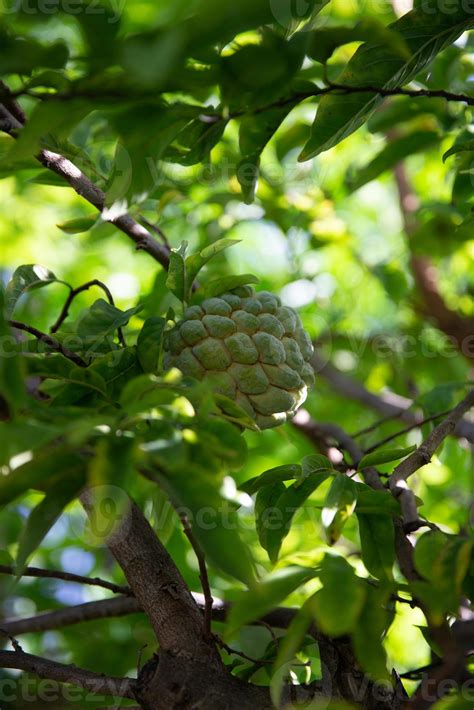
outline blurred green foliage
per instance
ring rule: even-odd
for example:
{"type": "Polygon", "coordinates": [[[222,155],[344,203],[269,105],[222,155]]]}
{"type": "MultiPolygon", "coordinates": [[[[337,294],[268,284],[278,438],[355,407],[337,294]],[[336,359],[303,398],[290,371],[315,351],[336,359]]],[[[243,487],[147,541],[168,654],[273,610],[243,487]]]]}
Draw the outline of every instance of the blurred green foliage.
{"type": "MultiPolygon", "coordinates": [[[[192,590],[201,591],[197,563],[170,503],[186,508],[195,522],[203,508],[220,511],[210,529],[195,523],[195,531],[206,553],[213,593],[236,603],[227,630],[235,649],[277,665],[224,656],[236,675],[269,685],[275,667],[287,663],[293,683],[320,677],[318,650],[306,633],[313,618],[328,635],[350,634],[360,664],[371,676],[382,679],[393,666],[400,674],[430,663],[431,649],[420,629],[427,623],[419,609],[391,601],[389,593],[418,594],[437,618],[456,613],[461,598],[473,591],[472,522],[472,454],[465,440],[449,439],[412,481],[422,516],[439,525],[440,532],[417,533],[416,565],[424,580],[411,590],[394,562],[393,521],[398,505],[388,493],[371,491],[360,476],[349,480],[291,424],[259,433],[224,408],[206,387],[161,369],[161,340],[165,326],[177,315],[199,267],[202,286],[248,273],[298,311],[321,357],[380,397],[394,392],[413,401],[412,408],[429,417],[452,408],[469,383],[469,363],[422,306],[411,266],[414,256],[429,257],[443,301],[464,319],[474,319],[473,165],[472,106],[438,97],[380,96],[371,92],[321,94],[328,81],[354,86],[440,90],[472,96],[474,58],[473,17],[459,1],[448,16],[429,0],[426,7],[397,19],[398,3],[310,2],[303,17],[294,16],[284,1],[136,0],[127,3],[79,4],[74,15],[60,2],[52,13],[31,2],[5,12],[0,21],[1,75],[18,98],[29,120],[16,137],[0,133],[2,212],[0,217],[1,277],[8,314],[0,320],[2,340],[0,450],[0,563],[34,564],[124,582],[105,545],[104,535],[121,512],[123,490],[132,495],[147,515],[192,590]],[[96,285],[76,296],[56,338],[91,366],[83,369],[24,333],[13,341],[7,316],[47,332],[58,318],[69,291],[95,279],[107,284],[116,305],[111,305],[96,285]],[[64,154],[106,193],[106,210],[102,216],[33,158],[41,148],[64,154]],[[170,275],[106,220],[125,211],[144,224],[156,225],[174,250],[170,275]],[[289,634],[280,647],[266,628],[245,626],[274,605],[302,607],[289,634]],[[92,531],[75,496],[85,482],[99,490],[101,517],[92,531]],[[402,159],[411,190],[407,198],[414,229],[405,230],[393,171],[402,159]],[[277,530],[266,529],[263,512],[270,507],[284,513],[277,530]],[[194,257],[184,275],[182,241],[194,257]],[[412,30],[421,25],[428,39],[421,47],[412,30]],[[229,250],[215,245],[220,239],[241,240],[229,250]],[[126,346],[116,336],[122,327],[126,346]]],[[[141,648],[145,659],[154,651],[153,633],[141,614],[21,636],[23,650],[113,675],[135,675],[141,648]]],[[[305,406],[316,422],[336,422],[356,438],[363,451],[404,427],[335,389],[319,372],[305,406]]],[[[23,617],[108,596],[104,590],[59,581],[1,578],[2,616],[23,617]]],[[[384,474],[435,425],[428,423],[382,448],[398,449],[373,461],[384,474]]],[[[465,708],[464,700],[451,699],[438,707],[465,708]]],[[[56,707],[82,706],[80,697],[56,707]]]]}

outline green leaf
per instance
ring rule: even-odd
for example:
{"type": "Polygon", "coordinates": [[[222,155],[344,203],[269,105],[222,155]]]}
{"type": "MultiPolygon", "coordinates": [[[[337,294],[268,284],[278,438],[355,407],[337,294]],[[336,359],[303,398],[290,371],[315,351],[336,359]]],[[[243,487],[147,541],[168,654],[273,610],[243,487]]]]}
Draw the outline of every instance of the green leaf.
{"type": "Polygon", "coordinates": [[[92,368],[82,368],[70,362],[71,361],[59,354],[46,357],[42,355],[38,356],[31,356],[27,358],[28,372],[42,378],[60,380],[69,385],[79,385],[84,388],[94,390],[103,396],[108,399],[106,382],[102,376],[92,368]]]}
{"type": "Polygon", "coordinates": [[[312,597],[305,602],[292,619],[283,639],[279,640],[277,657],[274,664],[274,668],[277,669],[291,662],[295,657],[302,645],[309,628],[313,620],[313,615],[311,612],[311,607],[312,597]]]}
{"type": "Polygon", "coordinates": [[[33,451],[56,438],[61,432],[61,427],[32,420],[30,421],[21,420],[19,421],[0,421],[0,466],[8,464],[10,458],[26,451],[33,451]]]}
{"type": "Polygon", "coordinates": [[[45,286],[51,283],[57,282],[64,283],[56,278],[55,274],[43,266],[35,264],[29,264],[18,267],[13,274],[5,290],[5,308],[7,317],[11,316],[16,304],[21,296],[28,291],[45,286]]]}
{"type": "Polygon", "coordinates": [[[98,220],[98,216],[93,216],[87,217],[73,219],[56,225],[60,230],[67,234],[73,234],[82,233],[88,231],[95,225],[98,220]]]}
{"type": "Polygon", "coordinates": [[[464,386],[464,383],[454,382],[440,383],[426,392],[419,397],[418,402],[423,409],[427,417],[433,416],[449,410],[454,406],[456,396],[464,386]]]}
{"type": "Polygon", "coordinates": [[[410,155],[424,151],[433,146],[438,146],[440,141],[440,135],[438,131],[420,130],[390,141],[374,159],[364,167],[360,168],[354,173],[349,175],[347,179],[347,186],[352,191],[358,190],[359,188],[375,179],[384,172],[392,168],[398,163],[410,155]]]}
{"type": "Polygon", "coordinates": [[[0,359],[0,419],[7,419],[17,414],[21,409],[25,402],[26,397],[24,377],[24,361],[19,356],[16,350],[16,341],[8,324],[4,316],[5,308],[5,294],[0,282],[0,338],[2,346],[2,356],[0,359]]]}
{"type": "Polygon", "coordinates": [[[114,432],[100,438],[97,442],[88,463],[88,483],[92,486],[105,486],[110,485],[125,488],[134,473],[135,442],[133,436],[128,436],[120,431],[114,432]]]}
{"type": "Polygon", "coordinates": [[[444,128],[446,115],[446,102],[442,99],[437,99],[433,97],[417,97],[397,96],[386,100],[374,114],[369,119],[367,125],[368,130],[373,133],[385,133],[391,130],[395,126],[399,127],[406,123],[410,122],[419,117],[435,117],[440,125],[444,128]]]}
{"type": "Polygon", "coordinates": [[[463,582],[469,570],[472,548],[472,541],[466,538],[446,534],[440,531],[429,531],[420,537],[415,547],[414,554],[414,561],[415,567],[419,573],[429,584],[418,583],[416,589],[436,618],[440,620],[444,612],[456,613],[459,606],[463,582]]]}
{"type": "Polygon", "coordinates": [[[260,488],[258,491],[255,503],[255,523],[259,541],[262,547],[268,552],[272,545],[272,534],[276,528],[280,528],[282,523],[281,514],[277,506],[281,496],[285,493],[286,489],[282,481],[277,481],[260,488]]]}
{"type": "Polygon", "coordinates": [[[170,404],[176,399],[178,388],[151,373],[144,374],[143,373],[128,381],[123,387],[121,391],[119,401],[121,406],[126,410],[129,415],[134,415],[138,413],[147,411],[158,406],[170,404]]]}
{"type": "Polygon", "coordinates": [[[28,75],[40,67],[62,68],[67,61],[69,53],[67,48],[63,41],[43,44],[32,38],[14,36],[1,28],[0,33],[0,41],[2,48],[2,55],[0,59],[0,71],[2,75],[14,73],[28,75]]]}
{"type": "Polygon", "coordinates": [[[87,100],[71,98],[67,101],[51,98],[47,101],[42,101],[35,106],[24,128],[19,132],[19,136],[11,150],[11,157],[16,160],[29,157],[36,154],[41,147],[47,147],[53,150],[57,147],[57,141],[70,135],[74,127],[89,113],[94,109],[94,104],[87,100]],[[53,135],[55,140],[50,141],[53,135]]]}
{"type": "Polygon", "coordinates": [[[401,511],[399,502],[393,497],[389,491],[378,490],[374,490],[370,488],[365,484],[355,482],[357,493],[357,499],[356,512],[367,514],[382,514],[395,516],[400,514],[401,511]]]}
{"type": "Polygon", "coordinates": [[[449,156],[455,155],[461,152],[474,152],[474,139],[469,140],[458,143],[456,142],[449,150],[444,153],[443,158],[443,162],[445,162],[449,156]]]}
{"type": "Polygon", "coordinates": [[[331,461],[325,456],[321,454],[314,454],[303,457],[302,461],[302,479],[306,478],[310,475],[317,472],[324,471],[331,473],[335,472],[331,461]]]}
{"type": "Polygon", "coordinates": [[[240,240],[224,238],[215,242],[197,253],[191,255],[186,258],[185,267],[186,265],[186,290],[189,291],[194,281],[202,267],[210,260],[224,250],[240,242],[240,240]]]}
{"type": "Polygon", "coordinates": [[[83,474],[78,476],[78,470],[73,476],[62,480],[48,491],[43,499],[30,513],[19,540],[16,559],[17,575],[21,577],[29,557],[35,552],[50,529],[59,517],[65,508],[76,496],[86,481],[83,474]]]}
{"type": "Polygon", "coordinates": [[[165,159],[173,162],[177,162],[183,165],[194,165],[208,159],[211,151],[220,141],[227,125],[227,121],[223,120],[221,116],[214,116],[210,110],[209,113],[202,114],[186,125],[176,137],[172,145],[165,151],[165,159]]]}
{"type": "Polygon", "coordinates": [[[239,144],[242,158],[237,167],[236,174],[243,193],[244,201],[248,204],[253,202],[259,171],[261,153],[283,121],[298,102],[298,100],[286,104],[282,107],[264,111],[255,116],[244,117],[241,121],[239,133],[239,144]]]}
{"type": "Polygon", "coordinates": [[[50,486],[52,481],[57,481],[73,474],[82,464],[79,454],[73,453],[65,449],[57,448],[55,449],[46,449],[35,455],[32,459],[12,470],[6,475],[0,477],[0,506],[7,504],[23,493],[30,489],[44,490],[50,486]]]}
{"type": "Polygon", "coordinates": [[[375,451],[365,456],[363,456],[358,465],[358,470],[362,470],[369,467],[387,463],[405,458],[414,451],[417,449],[416,445],[399,449],[390,449],[375,451]]]}
{"type": "MultiPolygon", "coordinates": [[[[121,138],[117,143],[111,174],[109,178],[106,194],[106,206],[111,207],[115,204],[142,202],[150,193],[159,188],[162,180],[160,161],[164,158],[165,152],[184,127],[203,110],[200,106],[186,104],[178,101],[171,105],[150,101],[149,103],[126,107],[122,106],[119,111],[115,110],[109,112],[108,118],[121,138]]],[[[152,62],[160,64],[159,53],[148,57],[148,64],[143,63],[143,57],[136,57],[145,72],[149,70],[152,62]]],[[[128,38],[124,50],[125,54],[134,42],[140,43],[140,38],[137,36],[128,38]]],[[[131,67],[131,62],[124,56],[123,61],[131,67]]]]}
{"type": "Polygon", "coordinates": [[[218,296],[226,292],[247,284],[255,284],[259,282],[259,278],[251,274],[244,274],[242,275],[234,275],[223,277],[209,281],[199,290],[198,294],[204,298],[210,298],[218,296]]]}
{"type": "Polygon", "coordinates": [[[146,319],[137,339],[137,357],[145,373],[154,373],[158,370],[159,360],[161,354],[163,334],[166,326],[166,319],[156,316],[152,316],[146,319]]]}
{"type": "Polygon", "coordinates": [[[232,637],[243,626],[263,616],[269,611],[278,605],[296,589],[317,575],[316,570],[297,566],[290,566],[283,569],[276,570],[241,594],[236,602],[232,606],[229,614],[226,631],[226,638],[232,637]]]}
{"type": "Polygon", "coordinates": [[[282,542],[290,530],[292,520],[296,512],[313,492],[331,475],[330,471],[321,471],[309,474],[306,478],[296,482],[287,488],[282,484],[272,484],[271,488],[275,487],[274,492],[280,492],[274,501],[272,497],[272,505],[265,510],[263,506],[263,499],[265,488],[261,489],[257,495],[256,510],[256,516],[258,510],[260,514],[257,518],[259,531],[259,538],[262,545],[267,552],[272,563],[277,562],[282,542]]]}
{"type": "Polygon", "coordinates": [[[238,486],[239,488],[245,492],[251,495],[260,489],[271,484],[288,480],[293,480],[301,477],[303,468],[298,464],[286,464],[275,467],[264,472],[260,475],[246,481],[238,486]]]}
{"type": "Polygon", "coordinates": [[[365,602],[356,627],[352,633],[352,641],[356,657],[364,671],[370,675],[374,681],[386,681],[391,682],[391,676],[387,669],[387,656],[382,641],[383,636],[389,624],[389,616],[386,610],[386,605],[389,598],[389,590],[382,588],[374,588],[367,585],[365,602]]]}
{"type": "Polygon", "coordinates": [[[326,533],[328,544],[332,545],[338,540],[345,524],[352,514],[356,506],[357,498],[357,488],[354,482],[346,475],[340,474],[334,478],[325,500],[321,520],[326,533]]]}
{"type": "Polygon", "coordinates": [[[331,1],[329,0],[308,0],[301,4],[295,4],[286,2],[286,0],[272,0],[270,7],[271,7],[273,17],[272,22],[276,21],[280,27],[284,28],[288,33],[292,33],[299,29],[305,29],[307,23],[311,24],[324,7],[331,1]]]}
{"type": "Polygon", "coordinates": [[[179,250],[173,250],[170,253],[170,259],[168,271],[168,276],[166,281],[166,285],[171,292],[182,302],[184,302],[187,295],[185,287],[186,283],[186,273],[185,260],[179,250]]]}
{"type": "Polygon", "coordinates": [[[393,574],[392,569],[395,561],[394,528],[392,518],[385,515],[368,515],[357,512],[357,516],[359,523],[359,529],[361,544],[361,550],[362,560],[369,573],[375,577],[382,580],[393,580],[393,574]]]}
{"type": "Polygon", "coordinates": [[[323,586],[311,599],[310,609],[315,618],[318,627],[324,634],[334,637],[350,634],[356,627],[366,598],[367,586],[362,580],[357,577],[351,565],[341,557],[333,556],[327,554],[322,562],[319,575],[323,586]]]}
{"type": "MultiPolygon", "coordinates": [[[[387,28],[399,34],[410,50],[412,56],[408,60],[396,52],[384,42],[377,41],[364,43],[351,59],[337,81],[340,85],[361,87],[374,86],[389,89],[404,85],[413,78],[445,47],[451,44],[466,30],[473,26],[474,22],[472,14],[461,0],[454,0],[448,14],[440,10],[437,0],[426,0],[421,6],[404,15],[387,28]]],[[[307,160],[333,147],[360,127],[381,101],[381,95],[368,91],[349,95],[340,93],[324,96],[320,103],[310,138],[300,156],[299,160],[307,160]]]]}
{"type": "Polygon", "coordinates": [[[360,41],[372,42],[377,41],[390,47],[396,55],[409,59],[411,54],[409,47],[399,33],[391,31],[380,21],[374,18],[368,18],[359,22],[354,26],[341,26],[317,29],[312,32],[308,54],[311,58],[325,64],[336,49],[345,44],[360,41]]]}
{"type": "Polygon", "coordinates": [[[239,519],[231,504],[221,497],[219,490],[220,483],[212,473],[206,473],[196,466],[190,465],[185,470],[181,469],[160,477],[163,486],[176,506],[184,506],[190,513],[192,530],[207,559],[221,571],[249,586],[254,582],[255,576],[253,563],[248,546],[241,540],[239,519]]]}
{"type": "Polygon", "coordinates": [[[255,422],[248,414],[248,412],[241,407],[232,399],[218,393],[214,393],[214,399],[221,412],[222,416],[230,421],[253,431],[260,431],[259,428],[255,422]]]}
{"type": "Polygon", "coordinates": [[[125,311],[120,310],[103,299],[98,299],[93,304],[80,318],[77,324],[76,331],[79,336],[84,338],[89,337],[96,339],[104,338],[120,327],[125,326],[133,315],[137,314],[142,308],[141,304],[125,311]]]}

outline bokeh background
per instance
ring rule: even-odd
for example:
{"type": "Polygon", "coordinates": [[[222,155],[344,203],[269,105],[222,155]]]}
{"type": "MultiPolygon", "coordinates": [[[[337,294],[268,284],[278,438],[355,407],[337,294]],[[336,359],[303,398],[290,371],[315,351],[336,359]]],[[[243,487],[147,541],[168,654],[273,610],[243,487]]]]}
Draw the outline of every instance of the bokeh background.
{"type": "MultiPolygon", "coordinates": [[[[276,292],[286,304],[298,309],[323,364],[330,363],[341,375],[362,385],[371,393],[396,403],[401,396],[428,415],[448,409],[461,395],[471,375],[469,359],[460,354],[430,316],[424,315],[411,266],[414,253],[428,256],[441,294],[450,308],[466,318],[474,318],[474,242],[472,228],[459,229],[472,196],[472,162],[460,179],[455,157],[442,161],[465,119],[465,107],[440,100],[397,97],[386,101],[368,124],[333,149],[303,164],[297,160],[314,116],[314,103],[305,103],[290,113],[264,151],[255,202],[245,205],[234,170],[239,161],[238,122],[230,122],[207,163],[187,167],[169,162],[160,163],[156,193],[138,207],[140,215],[161,228],[172,247],[187,239],[191,251],[225,236],[242,240],[213,261],[204,277],[251,272],[260,278],[259,288],[276,292]],[[372,160],[400,136],[415,136],[401,167],[408,182],[416,223],[416,238],[408,234],[393,159],[374,165],[372,160]]],[[[73,286],[98,278],[108,285],[118,306],[124,309],[143,303],[145,308],[129,323],[129,331],[138,330],[144,317],[164,312],[175,303],[165,288],[165,273],[146,253],[134,251],[131,241],[103,221],[80,233],[70,233],[67,222],[90,217],[93,210],[67,186],[45,183],[44,171],[29,164],[10,178],[0,163],[0,277],[5,284],[20,264],[39,263],[73,286]]],[[[132,675],[154,650],[154,639],[144,617],[134,614],[21,637],[23,650],[114,675],[132,675]]],[[[449,439],[431,463],[416,476],[415,492],[424,501],[422,512],[446,531],[468,530],[472,523],[472,455],[465,443],[449,439]]],[[[54,526],[30,564],[124,582],[108,551],[89,538],[80,506],[73,504],[54,526]]],[[[24,578],[16,584],[2,575],[0,607],[3,618],[23,617],[107,597],[107,591],[59,581],[24,578]]],[[[277,430],[245,434],[250,451],[246,464],[225,481],[230,496],[239,497],[234,485],[271,467],[298,461],[313,448],[297,429],[289,425],[277,430]]],[[[381,413],[341,391],[321,371],[305,406],[316,421],[337,423],[353,435],[380,420],[381,413]]],[[[135,492],[193,590],[200,590],[196,560],[172,514],[163,515],[163,503],[151,484],[141,479],[134,484],[135,492]]],[[[6,11],[2,21],[49,45],[64,39],[72,50],[71,72],[79,71],[85,40],[76,19],[60,14],[43,17],[6,11]]],[[[96,177],[127,166],[128,155],[114,164],[115,139],[100,108],[75,127],[67,139],[81,149],[96,177]]],[[[386,644],[390,660],[402,671],[430,662],[430,650],[416,624],[422,623],[421,612],[399,604],[386,644]]],[[[316,563],[327,548],[320,527],[318,510],[326,492],[324,485],[298,514],[283,547],[282,562],[316,563]]],[[[119,8],[122,35],[163,27],[171,34],[188,3],[132,1],[119,8]]],[[[474,83],[474,42],[467,32],[437,59],[431,75],[444,86],[469,93],[474,83]]],[[[61,309],[67,290],[59,283],[24,296],[16,309],[16,318],[46,331],[61,309]]],[[[0,561],[9,562],[28,511],[41,497],[30,493],[0,515],[0,561]]],[[[322,14],[327,27],[382,14],[380,3],[335,1],[322,14]]],[[[255,657],[271,642],[265,628],[244,629],[235,645],[255,657]]],[[[249,498],[241,496],[246,539],[263,568],[269,564],[257,542],[249,498]]],[[[358,565],[356,524],[350,520],[336,548],[358,565]]],[[[403,427],[402,423],[391,418],[357,439],[363,448],[403,427]]],[[[239,585],[210,569],[214,594],[231,600],[239,585]]],[[[334,76],[359,45],[351,42],[335,51],[328,68],[334,76]]],[[[101,295],[92,289],[76,299],[71,312],[74,317],[101,295]]],[[[397,439],[397,447],[420,442],[423,431],[413,431],[397,439]]],[[[253,33],[243,33],[225,51],[256,41],[253,33]]],[[[302,69],[307,79],[319,79],[322,69],[313,63],[302,69]]],[[[318,582],[310,582],[301,597],[297,592],[288,601],[297,605],[318,582]]],[[[7,152],[11,138],[0,136],[0,151],[7,152]]],[[[407,7],[385,7],[387,19],[407,7]]],[[[21,100],[27,113],[35,105],[35,98],[21,100]]],[[[253,678],[264,682],[264,667],[253,678]]],[[[88,699],[87,708],[105,704],[88,699]]],[[[63,698],[54,707],[70,707],[63,698]]],[[[251,665],[239,658],[242,670],[251,665]]],[[[166,63],[168,47],[159,59],[166,63]]]]}

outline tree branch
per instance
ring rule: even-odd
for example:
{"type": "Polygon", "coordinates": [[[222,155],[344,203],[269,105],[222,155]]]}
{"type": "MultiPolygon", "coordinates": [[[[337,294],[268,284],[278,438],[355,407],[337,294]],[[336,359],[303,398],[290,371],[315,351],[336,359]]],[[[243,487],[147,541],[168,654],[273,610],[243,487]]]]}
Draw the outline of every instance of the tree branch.
{"type": "MultiPolygon", "coordinates": [[[[68,183],[78,195],[82,197],[93,206],[102,214],[106,205],[106,197],[103,191],[94,184],[79,168],[66,158],[52,151],[42,150],[37,158],[42,165],[58,175],[68,183]]],[[[169,263],[169,248],[159,243],[147,229],[133,219],[129,214],[125,213],[116,217],[105,218],[104,221],[111,223],[124,233],[135,242],[136,248],[147,252],[167,270],[169,263]]],[[[13,135],[22,129],[25,123],[25,117],[8,88],[2,82],[3,94],[0,106],[0,129],[13,135]],[[7,103],[19,107],[13,112],[7,108],[7,103]]]]}
{"type": "Polygon", "coordinates": [[[474,405],[474,390],[471,390],[468,394],[451,412],[446,419],[436,426],[430,434],[420,446],[409,456],[400,463],[394,470],[389,480],[389,486],[391,491],[397,496],[403,489],[399,484],[407,479],[420,468],[430,462],[431,457],[436,450],[447,436],[453,432],[458,422],[474,405]]]}
{"type": "Polygon", "coordinates": [[[79,686],[93,693],[135,699],[134,690],[136,683],[135,679],[109,677],[70,665],[66,665],[22,652],[0,650],[0,667],[20,670],[34,674],[43,679],[48,679],[79,686]]]}
{"type": "Polygon", "coordinates": [[[88,365],[82,358],[72,351],[65,347],[58,341],[47,334],[40,331],[36,328],[14,320],[9,320],[8,323],[12,328],[26,332],[32,335],[42,342],[55,352],[59,353],[76,364],[78,366],[85,369],[88,365]]]}
{"type": "Polygon", "coordinates": [[[45,612],[34,616],[21,619],[7,620],[1,622],[1,626],[4,631],[12,635],[21,635],[27,633],[43,632],[98,619],[116,617],[143,612],[139,603],[134,597],[122,597],[90,602],[49,612],[45,612]]]}
{"type": "Polygon", "coordinates": [[[204,554],[192,531],[190,524],[186,516],[180,515],[184,533],[189,541],[197,559],[199,568],[199,576],[201,583],[205,602],[204,607],[204,627],[207,638],[211,639],[212,635],[211,626],[212,619],[213,599],[210,586],[205,558],[204,554]]]}
{"type": "MultiPolygon", "coordinates": [[[[437,643],[443,654],[443,663],[441,680],[448,677],[455,673],[461,673],[463,669],[464,654],[446,621],[432,623],[429,612],[420,600],[412,599],[425,615],[432,638],[437,643]]],[[[408,538],[409,522],[399,517],[394,517],[395,537],[395,549],[397,561],[402,573],[409,582],[419,581],[419,576],[415,568],[413,558],[413,546],[408,538]]],[[[429,446],[439,442],[453,430],[457,422],[469,409],[474,403],[474,391],[452,411],[448,418],[432,432],[429,446]]],[[[401,502],[402,512],[411,516],[416,516],[417,528],[423,522],[418,519],[414,497],[403,479],[402,484],[403,490],[409,492],[401,502]],[[415,504],[415,514],[411,508],[415,504]]],[[[364,469],[363,475],[368,485],[375,489],[381,490],[385,489],[375,468],[364,469]]],[[[350,442],[351,455],[356,464],[362,454],[355,441],[350,442]]],[[[347,449],[351,437],[343,431],[344,435],[339,445],[347,449]]],[[[421,710],[426,706],[410,700],[406,707],[421,710]]],[[[397,498],[397,492],[391,491],[397,498]]],[[[421,703],[423,696],[421,692],[421,703]]]]}
{"type": "MultiPolygon", "coordinates": [[[[469,105],[474,105],[474,97],[465,94],[438,89],[410,89],[399,87],[390,88],[373,85],[363,85],[357,86],[340,84],[333,82],[328,82],[324,87],[314,86],[312,90],[296,92],[265,105],[233,112],[224,118],[236,118],[244,115],[261,113],[279,107],[328,94],[340,94],[344,95],[366,93],[376,94],[382,97],[403,96],[414,98],[442,98],[449,102],[462,103],[469,105]]],[[[105,100],[109,99],[114,101],[124,99],[128,101],[143,101],[150,97],[150,93],[142,92],[134,94],[126,93],[114,89],[113,91],[104,90],[99,93],[95,91],[60,92],[52,93],[24,91],[20,91],[10,95],[15,97],[26,95],[45,101],[52,100],[68,101],[80,98],[105,100]]],[[[217,119],[225,117],[213,113],[210,118],[217,119]]],[[[156,99],[156,91],[151,95],[156,99]]]]}
{"type": "MultiPolygon", "coordinates": [[[[83,604],[43,613],[28,618],[13,620],[5,620],[1,622],[2,629],[10,635],[21,635],[27,633],[43,632],[98,619],[117,617],[144,612],[138,600],[133,597],[120,596],[115,598],[89,602],[83,604]]],[[[287,629],[298,610],[290,607],[277,607],[261,618],[254,621],[252,625],[264,624],[276,628],[287,629]]],[[[213,598],[212,619],[217,622],[225,622],[232,603],[213,598]]],[[[200,611],[204,613],[206,602],[204,595],[193,591],[192,596],[200,611]]]]}
{"type": "MultiPolygon", "coordinates": [[[[106,284],[97,279],[94,279],[76,288],[71,288],[69,294],[59,315],[55,323],[50,329],[50,333],[55,333],[66,319],[69,313],[69,308],[74,299],[81,293],[94,286],[101,288],[104,292],[110,305],[115,306],[115,303],[112,294],[106,284]]],[[[126,347],[126,343],[124,337],[122,327],[118,326],[117,331],[120,344],[124,347],[126,347]]]]}
{"type": "MultiPolygon", "coordinates": [[[[419,291],[423,299],[423,313],[434,320],[438,328],[451,339],[460,353],[470,360],[474,358],[474,348],[470,347],[474,344],[474,319],[465,317],[448,307],[438,287],[437,272],[429,257],[416,253],[413,241],[416,235],[417,225],[416,212],[419,206],[418,199],[411,186],[404,164],[400,162],[394,169],[394,175],[399,197],[399,203],[406,235],[411,253],[410,262],[413,275],[419,291]]],[[[389,138],[394,136],[397,132],[393,131],[388,134],[389,138]]]]}
{"type": "Polygon", "coordinates": [[[451,409],[425,418],[418,422],[410,425],[380,440],[368,448],[364,449],[364,455],[371,453],[384,445],[417,428],[419,428],[428,423],[433,422],[448,415],[452,411],[451,409]]]}
{"type": "MultiPolygon", "coordinates": [[[[118,585],[96,577],[95,578],[87,577],[59,570],[51,570],[33,567],[27,567],[22,573],[21,577],[30,577],[55,579],[87,585],[101,587],[115,593],[130,596],[133,594],[129,587],[118,585]]],[[[13,566],[0,564],[0,574],[16,575],[16,570],[13,566]]]]}
{"type": "MultiPolygon", "coordinates": [[[[316,351],[312,358],[312,363],[316,372],[328,382],[334,390],[344,397],[349,398],[380,413],[383,417],[397,419],[409,425],[417,425],[423,422],[423,415],[412,412],[410,408],[413,404],[412,400],[393,393],[387,393],[376,395],[365,388],[362,384],[343,373],[330,363],[322,359],[316,351]]],[[[474,423],[466,420],[460,420],[453,433],[455,436],[466,438],[470,443],[474,443],[474,423]]]]}
{"type": "MultiPolygon", "coordinates": [[[[134,594],[150,621],[162,650],[185,654],[190,657],[208,658],[209,662],[221,662],[214,644],[210,644],[206,638],[202,615],[185,582],[175,564],[138,507],[130,499],[130,508],[124,512],[122,521],[107,539],[107,545],[125,574],[134,594]]],[[[88,514],[92,516],[94,512],[94,502],[92,494],[87,491],[80,498],[88,514]]]]}
{"type": "MultiPolygon", "coordinates": [[[[79,168],[66,158],[52,151],[44,150],[37,156],[42,165],[58,175],[68,183],[78,195],[82,197],[97,209],[102,215],[106,205],[105,195],[79,168]]],[[[111,223],[135,242],[137,249],[146,251],[167,270],[169,263],[169,250],[154,239],[150,232],[144,227],[133,219],[129,214],[125,213],[116,217],[106,217],[104,221],[111,223]]]]}

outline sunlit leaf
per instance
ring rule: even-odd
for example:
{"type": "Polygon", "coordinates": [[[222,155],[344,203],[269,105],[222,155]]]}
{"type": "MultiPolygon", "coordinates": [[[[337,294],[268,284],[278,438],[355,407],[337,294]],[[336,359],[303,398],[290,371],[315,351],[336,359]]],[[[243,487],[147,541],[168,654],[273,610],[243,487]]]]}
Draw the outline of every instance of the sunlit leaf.
{"type": "Polygon", "coordinates": [[[302,467],[298,464],[286,464],[267,470],[260,475],[240,484],[240,488],[247,493],[252,494],[256,492],[261,488],[270,484],[288,480],[293,480],[301,477],[302,471],[302,467]]]}
{"type": "Polygon", "coordinates": [[[39,288],[58,281],[54,273],[41,265],[33,264],[19,266],[15,271],[5,290],[5,306],[7,316],[11,316],[16,304],[21,296],[28,291],[39,288]]]}
{"type": "Polygon", "coordinates": [[[162,347],[162,340],[164,331],[166,324],[166,319],[156,316],[152,316],[146,319],[137,339],[137,356],[144,371],[153,373],[157,371],[162,347]]]}
{"type": "Polygon", "coordinates": [[[294,515],[309,497],[330,475],[330,471],[320,471],[309,475],[301,481],[297,481],[287,488],[282,484],[273,484],[269,487],[279,494],[272,502],[271,506],[264,508],[262,499],[264,488],[259,491],[256,504],[256,514],[258,522],[260,541],[268,553],[271,562],[275,563],[278,558],[282,542],[289,532],[294,515]]]}
{"type": "Polygon", "coordinates": [[[226,636],[231,637],[242,626],[256,619],[260,618],[286,598],[289,594],[316,575],[315,570],[296,566],[290,566],[271,573],[242,594],[236,603],[232,606],[227,623],[226,636]]]}
{"type": "Polygon", "coordinates": [[[417,447],[415,445],[400,449],[384,449],[375,451],[362,457],[358,465],[358,469],[362,470],[369,467],[387,463],[405,458],[407,456],[413,452],[417,447]]]}
{"type": "Polygon", "coordinates": [[[197,253],[191,255],[186,258],[186,277],[187,289],[189,289],[202,267],[214,257],[224,250],[240,242],[240,240],[224,238],[217,241],[197,253]]]}
{"type": "MultiPolygon", "coordinates": [[[[393,51],[393,47],[379,40],[364,43],[357,51],[336,82],[341,85],[390,89],[407,83],[419,72],[445,47],[457,39],[464,31],[473,26],[472,13],[465,8],[460,0],[455,0],[451,12],[447,14],[441,11],[436,0],[427,0],[422,6],[407,13],[387,27],[398,34],[407,44],[411,54],[409,59],[393,51]]],[[[377,93],[369,91],[347,95],[343,93],[324,96],[320,103],[311,137],[301,153],[300,160],[307,160],[331,148],[359,128],[382,99],[377,93]]]]}
{"type": "Polygon", "coordinates": [[[334,478],[325,500],[321,520],[326,533],[327,540],[329,544],[334,544],[340,537],[343,527],[354,511],[357,501],[357,488],[353,481],[345,475],[341,474],[334,478]]]}
{"type": "Polygon", "coordinates": [[[350,633],[355,629],[366,598],[366,584],[356,576],[355,571],[348,562],[341,557],[326,555],[321,565],[319,574],[323,587],[312,597],[309,608],[314,616],[318,627],[323,633],[336,637],[350,633]]]}
{"type": "Polygon", "coordinates": [[[29,557],[33,554],[65,508],[74,498],[86,481],[84,475],[80,475],[78,467],[77,473],[71,477],[71,471],[68,478],[61,481],[47,492],[44,498],[30,513],[19,540],[16,561],[16,572],[20,577],[29,557]]]}
{"type": "Polygon", "coordinates": [[[86,217],[69,220],[66,222],[61,223],[57,225],[60,230],[67,234],[73,234],[82,233],[90,230],[94,225],[97,221],[98,218],[96,216],[92,217],[86,217]]]}
{"type": "Polygon", "coordinates": [[[394,526],[391,517],[384,515],[368,515],[357,512],[361,544],[362,561],[370,574],[379,579],[384,580],[391,580],[393,576],[392,568],[395,561],[394,532],[394,526]]]}

